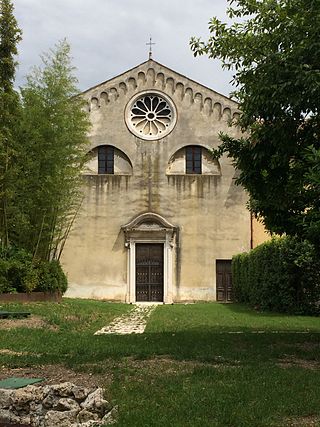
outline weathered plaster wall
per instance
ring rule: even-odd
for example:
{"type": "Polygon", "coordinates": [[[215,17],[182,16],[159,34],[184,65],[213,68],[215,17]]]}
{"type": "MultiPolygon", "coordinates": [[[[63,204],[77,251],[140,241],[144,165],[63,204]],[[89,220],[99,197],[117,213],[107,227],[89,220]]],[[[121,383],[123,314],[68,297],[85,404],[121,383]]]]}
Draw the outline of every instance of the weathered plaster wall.
{"type": "Polygon", "coordinates": [[[125,300],[127,292],[127,252],[121,227],[139,214],[151,211],[161,215],[179,228],[179,242],[174,251],[172,296],[175,301],[190,300],[215,300],[215,259],[231,259],[233,254],[250,249],[250,217],[245,205],[247,198],[243,190],[234,183],[235,171],[226,156],[219,160],[221,164],[212,169],[212,175],[191,175],[167,174],[170,159],[180,148],[191,144],[200,145],[210,150],[219,144],[218,133],[222,130],[236,135],[239,130],[228,128],[227,120],[238,115],[235,102],[206,88],[152,61],[148,61],[137,68],[87,91],[83,95],[87,101],[93,126],[90,133],[91,149],[103,144],[113,145],[127,155],[132,165],[132,175],[87,175],[83,176],[85,198],[81,212],[66,245],[63,257],[63,263],[68,273],[70,288],[67,295],[72,296],[125,300]],[[124,119],[124,110],[130,99],[139,91],[156,89],[170,96],[176,106],[178,118],[174,130],[163,139],[154,141],[141,140],[129,132],[124,119]]]}
{"type": "Polygon", "coordinates": [[[264,242],[271,239],[271,235],[266,230],[263,224],[256,219],[252,217],[252,247],[254,248],[264,242]]]}

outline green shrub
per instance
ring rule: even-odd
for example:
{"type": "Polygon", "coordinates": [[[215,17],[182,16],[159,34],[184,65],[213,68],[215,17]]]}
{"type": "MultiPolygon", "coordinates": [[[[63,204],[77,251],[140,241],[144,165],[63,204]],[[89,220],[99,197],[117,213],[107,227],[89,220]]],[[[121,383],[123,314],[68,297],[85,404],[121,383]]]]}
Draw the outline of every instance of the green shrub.
{"type": "Polygon", "coordinates": [[[22,278],[22,288],[25,292],[29,293],[36,290],[37,284],[38,286],[39,276],[39,272],[37,268],[32,266],[31,266],[25,270],[25,274],[22,278]]]}
{"type": "Polygon", "coordinates": [[[10,284],[8,278],[8,271],[10,263],[6,260],[0,259],[0,293],[10,292],[14,292],[15,290],[10,284]]]}
{"type": "Polygon", "coordinates": [[[44,291],[49,292],[58,291],[64,293],[67,289],[67,278],[59,262],[55,260],[49,262],[42,262],[39,266],[39,278],[38,285],[36,289],[38,291],[44,291]]]}
{"type": "Polygon", "coordinates": [[[23,250],[19,250],[12,248],[0,252],[0,264],[6,266],[1,279],[1,290],[2,293],[7,292],[26,292],[29,287],[32,287],[31,283],[29,283],[31,278],[32,262],[32,255],[27,252],[23,250]]]}
{"type": "Polygon", "coordinates": [[[34,260],[31,254],[24,250],[13,248],[6,250],[0,251],[0,293],[26,292],[39,291],[43,291],[52,292],[57,291],[64,293],[67,288],[67,279],[59,262],[55,260],[51,261],[42,261],[34,260]]]}
{"type": "Polygon", "coordinates": [[[320,261],[314,246],[309,242],[287,237],[273,239],[260,245],[248,253],[233,256],[233,281],[235,300],[246,303],[263,310],[300,314],[320,314],[320,261]]]}

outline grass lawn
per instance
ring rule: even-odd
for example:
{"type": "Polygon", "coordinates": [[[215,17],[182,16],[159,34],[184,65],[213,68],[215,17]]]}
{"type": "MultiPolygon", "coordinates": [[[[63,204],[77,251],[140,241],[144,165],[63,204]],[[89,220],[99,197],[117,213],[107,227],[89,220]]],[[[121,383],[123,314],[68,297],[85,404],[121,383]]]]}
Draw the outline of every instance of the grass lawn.
{"type": "MultiPolygon", "coordinates": [[[[30,372],[57,372],[73,372],[90,377],[92,382],[105,386],[107,396],[119,406],[119,421],[116,426],[175,426],[209,427],[320,426],[320,318],[277,315],[266,313],[259,313],[240,305],[202,304],[158,306],[151,316],[145,333],[141,335],[117,336],[104,335],[94,336],[93,332],[109,323],[113,318],[131,310],[132,306],[93,301],[63,299],[62,304],[42,303],[23,305],[23,310],[30,310],[34,317],[27,321],[0,320],[0,375],[30,372]]],[[[0,307],[7,310],[21,309],[21,305],[7,304],[0,307]]]]}

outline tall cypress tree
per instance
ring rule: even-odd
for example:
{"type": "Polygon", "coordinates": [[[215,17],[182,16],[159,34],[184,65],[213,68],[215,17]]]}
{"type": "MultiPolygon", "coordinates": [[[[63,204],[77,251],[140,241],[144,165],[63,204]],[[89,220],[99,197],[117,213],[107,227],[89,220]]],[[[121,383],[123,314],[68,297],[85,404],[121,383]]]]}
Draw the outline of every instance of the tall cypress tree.
{"type": "Polygon", "coordinates": [[[13,200],[13,196],[15,192],[14,185],[17,172],[14,159],[16,148],[16,124],[20,109],[19,97],[14,88],[15,71],[17,63],[14,58],[17,54],[17,45],[21,38],[21,31],[18,27],[17,22],[13,14],[13,3],[9,0],[0,0],[0,243],[2,248],[9,246],[10,238],[8,228],[8,219],[10,215],[10,210],[13,200]]]}

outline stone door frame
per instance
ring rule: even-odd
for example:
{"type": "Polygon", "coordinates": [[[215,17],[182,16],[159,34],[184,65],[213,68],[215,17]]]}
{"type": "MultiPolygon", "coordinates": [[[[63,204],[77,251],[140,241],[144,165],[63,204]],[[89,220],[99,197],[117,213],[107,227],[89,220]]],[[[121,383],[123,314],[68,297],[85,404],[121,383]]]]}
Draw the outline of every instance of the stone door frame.
{"type": "Polygon", "coordinates": [[[173,252],[175,245],[175,239],[178,228],[171,224],[161,216],[151,212],[139,215],[127,224],[121,227],[125,235],[125,246],[128,250],[127,261],[127,283],[126,302],[131,303],[136,303],[136,244],[141,243],[147,243],[152,244],[154,243],[163,244],[163,303],[173,303],[173,252]]]}

